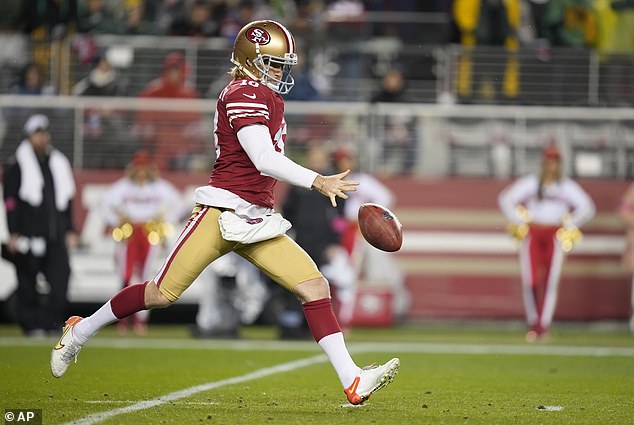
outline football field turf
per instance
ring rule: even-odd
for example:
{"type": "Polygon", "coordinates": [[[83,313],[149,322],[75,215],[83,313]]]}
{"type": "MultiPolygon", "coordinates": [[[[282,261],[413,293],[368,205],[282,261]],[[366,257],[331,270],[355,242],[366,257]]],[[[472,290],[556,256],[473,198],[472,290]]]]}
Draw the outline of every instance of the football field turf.
{"type": "Polygon", "coordinates": [[[42,409],[43,423],[112,424],[520,424],[634,424],[634,336],[620,328],[602,332],[579,328],[557,328],[547,343],[524,344],[521,329],[477,326],[412,325],[392,329],[353,329],[349,336],[349,346],[358,365],[381,363],[396,356],[401,358],[401,369],[393,383],[373,396],[363,407],[348,405],[336,375],[317,345],[312,341],[286,342],[275,340],[274,330],[263,327],[243,328],[241,340],[225,341],[190,339],[184,326],[152,326],[148,337],[118,337],[112,328],[105,329],[80,352],[78,364],[72,364],[64,377],[56,379],[50,375],[49,356],[54,340],[28,340],[20,337],[16,327],[0,326],[0,393],[4,409],[42,409]]]}

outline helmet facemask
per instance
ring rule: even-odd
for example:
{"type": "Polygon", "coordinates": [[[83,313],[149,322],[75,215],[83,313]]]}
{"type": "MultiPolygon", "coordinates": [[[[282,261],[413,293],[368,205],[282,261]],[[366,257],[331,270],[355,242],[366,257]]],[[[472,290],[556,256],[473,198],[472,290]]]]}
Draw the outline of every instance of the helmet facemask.
{"type": "Polygon", "coordinates": [[[288,93],[294,85],[294,79],[291,74],[292,67],[297,64],[297,57],[296,53],[286,53],[284,58],[274,56],[267,54],[260,54],[258,45],[256,45],[256,51],[257,55],[253,62],[255,68],[259,71],[260,75],[259,80],[272,90],[283,95],[288,93]],[[276,77],[271,70],[271,68],[281,69],[281,78],[276,77]]]}

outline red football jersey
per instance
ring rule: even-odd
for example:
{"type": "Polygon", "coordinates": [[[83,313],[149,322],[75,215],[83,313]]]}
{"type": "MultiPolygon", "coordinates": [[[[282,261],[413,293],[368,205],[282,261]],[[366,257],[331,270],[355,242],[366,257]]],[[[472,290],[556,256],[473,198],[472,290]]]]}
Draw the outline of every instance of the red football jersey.
{"type": "Polygon", "coordinates": [[[221,93],[218,99],[214,119],[214,141],[216,153],[216,161],[210,176],[209,185],[227,190],[256,205],[272,208],[274,203],[273,190],[277,179],[261,175],[239,143],[237,136],[237,131],[245,125],[260,124],[268,127],[275,150],[283,154],[287,128],[284,116],[284,102],[282,97],[261,83],[250,79],[238,79],[230,82],[221,93]]]}

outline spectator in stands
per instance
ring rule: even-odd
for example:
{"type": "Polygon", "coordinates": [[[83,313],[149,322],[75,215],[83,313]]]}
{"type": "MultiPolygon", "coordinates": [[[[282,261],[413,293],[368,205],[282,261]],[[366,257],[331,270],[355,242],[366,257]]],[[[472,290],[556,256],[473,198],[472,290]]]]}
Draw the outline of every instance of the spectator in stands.
{"type": "Polygon", "coordinates": [[[519,64],[516,54],[519,47],[519,42],[517,32],[520,22],[520,0],[455,0],[453,8],[453,17],[460,34],[460,43],[462,47],[462,53],[458,63],[457,90],[460,97],[466,100],[472,99],[473,94],[474,76],[483,76],[478,83],[477,89],[480,100],[493,101],[497,96],[497,91],[501,91],[506,98],[516,98],[519,93],[519,64]],[[504,70],[487,67],[487,63],[473,62],[472,52],[476,45],[492,45],[505,46],[508,55],[504,70]],[[495,86],[498,79],[502,83],[499,89],[495,86]],[[503,75],[503,78],[496,78],[497,75],[503,75]]]}
{"type": "Polygon", "coordinates": [[[592,0],[549,0],[545,6],[540,9],[542,14],[537,16],[536,25],[541,21],[541,27],[539,29],[545,38],[552,46],[581,47],[591,47],[596,44],[597,36],[597,21],[592,0]]]}
{"type": "Polygon", "coordinates": [[[628,272],[632,274],[632,285],[631,302],[632,310],[629,324],[631,332],[634,332],[634,184],[631,184],[623,195],[619,211],[620,216],[625,226],[626,246],[622,258],[622,264],[624,269],[628,272]]]}
{"type": "MultiPolygon", "coordinates": [[[[390,114],[385,117],[385,132],[383,146],[384,165],[387,172],[398,174],[407,174],[412,172],[416,162],[417,152],[416,121],[415,116],[403,109],[390,114]]],[[[402,72],[398,68],[393,68],[382,77],[380,91],[371,98],[371,103],[404,103],[412,100],[407,96],[406,81],[402,72]]]]}
{"type": "MultiPolygon", "coordinates": [[[[63,42],[68,35],[73,33],[77,26],[77,0],[45,0],[23,0],[20,18],[24,32],[30,40],[31,44],[30,54],[36,64],[44,69],[53,63],[52,59],[66,57],[67,53],[63,42]]],[[[62,80],[64,73],[58,73],[59,80],[53,83],[62,88],[62,80]]]]}
{"type": "Polygon", "coordinates": [[[182,19],[187,16],[188,6],[188,0],[145,0],[144,17],[155,24],[161,33],[168,33],[173,21],[175,20],[182,19]]]}
{"type": "MultiPolygon", "coordinates": [[[[9,157],[16,147],[21,135],[23,134],[23,124],[29,117],[38,113],[42,113],[46,114],[52,118],[60,118],[60,111],[45,108],[23,107],[7,107],[2,110],[3,117],[6,121],[6,132],[5,143],[0,144],[0,157],[5,158],[9,157]]],[[[31,96],[52,95],[57,94],[54,86],[46,82],[41,71],[40,67],[33,63],[27,63],[20,71],[17,80],[9,89],[9,94],[31,96]]]]}
{"type": "Polygon", "coordinates": [[[24,24],[24,31],[31,36],[33,41],[42,41],[62,39],[77,26],[78,15],[77,14],[77,0],[60,0],[54,1],[24,0],[22,3],[22,9],[20,17],[20,21],[24,24]]]}
{"type": "Polygon", "coordinates": [[[258,15],[255,0],[241,0],[236,10],[229,10],[221,25],[220,35],[226,38],[230,41],[233,42],[240,29],[247,23],[251,21],[265,18],[258,15]]]}
{"type": "Polygon", "coordinates": [[[79,81],[72,89],[73,95],[84,96],[108,96],[113,97],[126,95],[126,83],[116,70],[111,64],[107,57],[106,53],[101,53],[96,55],[93,61],[94,66],[87,76],[79,81]]]}
{"type": "Polygon", "coordinates": [[[255,5],[253,1],[249,0],[241,0],[237,10],[234,10],[230,8],[222,23],[220,32],[222,36],[226,38],[230,41],[234,40],[238,32],[243,27],[244,23],[252,20],[255,14],[255,5]]]}
{"type": "Polygon", "coordinates": [[[26,64],[30,57],[30,53],[27,47],[27,38],[21,31],[23,25],[21,21],[21,0],[4,0],[0,2],[0,45],[3,47],[0,50],[0,91],[5,94],[10,84],[13,73],[26,64]]]}
{"type": "Polygon", "coordinates": [[[606,99],[611,105],[626,106],[634,105],[634,72],[630,72],[634,67],[634,0],[615,0],[611,2],[606,0],[595,4],[599,25],[597,47],[602,57],[602,68],[600,85],[606,89],[606,99]]]}
{"type": "Polygon", "coordinates": [[[39,67],[33,63],[28,63],[21,69],[17,82],[11,87],[10,92],[11,94],[24,95],[54,95],[56,91],[52,85],[46,82],[39,67]]]}
{"type": "Polygon", "coordinates": [[[122,31],[123,34],[128,35],[163,35],[164,31],[157,25],[153,22],[145,18],[144,13],[144,5],[143,0],[125,0],[125,22],[122,31]]]}
{"type": "Polygon", "coordinates": [[[22,8],[22,0],[3,0],[0,4],[0,30],[3,32],[7,31],[11,32],[15,32],[20,28],[21,22],[20,23],[21,16],[20,16],[22,8]]]}
{"type": "Polygon", "coordinates": [[[43,336],[48,332],[56,332],[62,324],[66,313],[67,291],[70,274],[68,249],[76,246],[77,237],[74,231],[72,213],[72,202],[75,195],[75,183],[71,166],[65,155],[51,145],[51,137],[49,133],[49,119],[44,115],[39,114],[29,117],[24,126],[25,138],[19,145],[14,155],[4,167],[3,194],[9,237],[5,250],[14,261],[18,282],[17,290],[19,323],[26,336],[43,336]],[[37,289],[37,278],[39,274],[43,274],[51,289],[43,301],[37,289]]]}
{"type": "Polygon", "coordinates": [[[327,100],[328,96],[317,88],[315,83],[316,79],[308,62],[310,56],[305,52],[298,52],[298,62],[294,69],[293,76],[295,80],[295,84],[292,91],[285,95],[285,100],[310,101],[318,101],[327,100]]]}
{"type": "Polygon", "coordinates": [[[336,0],[329,3],[324,14],[327,25],[327,31],[330,38],[338,41],[335,50],[339,67],[338,76],[344,84],[341,90],[346,99],[350,101],[360,100],[359,79],[362,74],[361,43],[367,38],[364,30],[365,6],[360,0],[336,0]]]}
{"type": "MultiPolygon", "coordinates": [[[[208,134],[198,133],[201,117],[201,113],[193,111],[157,111],[145,110],[138,113],[135,126],[135,130],[143,147],[152,153],[160,170],[169,169],[183,169],[189,167],[189,161],[198,154],[202,153],[206,155],[208,151],[206,139],[208,134]]],[[[160,77],[149,83],[138,96],[142,98],[194,99],[199,98],[198,92],[187,80],[189,73],[189,67],[183,54],[179,52],[173,52],[166,55],[160,77]]]]}
{"type": "Polygon", "coordinates": [[[78,23],[77,31],[81,33],[100,34],[117,34],[121,31],[119,21],[111,9],[107,5],[105,0],[86,0],[79,3],[78,23]]]}
{"type": "Polygon", "coordinates": [[[217,22],[212,19],[211,10],[210,5],[207,0],[195,0],[191,7],[188,16],[173,21],[169,31],[169,35],[176,36],[205,37],[211,37],[219,35],[219,27],[217,22]]]}
{"type": "Polygon", "coordinates": [[[324,23],[321,14],[321,2],[309,1],[297,1],[296,11],[293,18],[289,23],[289,29],[295,37],[297,44],[310,53],[310,46],[319,40],[323,40],[325,36],[324,29],[324,23]]]}
{"type": "Polygon", "coordinates": [[[525,339],[530,342],[547,338],[556,306],[560,276],[565,254],[580,237],[579,228],[594,216],[595,208],[593,201],[583,189],[574,181],[562,175],[561,153],[556,146],[552,145],[545,148],[542,153],[542,165],[540,173],[528,175],[519,179],[503,190],[498,197],[499,207],[510,224],[509,229],[510,234],[521,242],[519,252],[522,289],[526,318],[529,329],[525,339]]]}
{"type": "MultiPolygon", "coordinates": [[[[114,109],[106,105],[101,107],[86,108],[84,112],[84,166],[91,168],[120,168],[126,165],[126,162],[136,147],[128,131],[129,119],[128,114],[124,111],[114,109]]],[[[77,96],[108,97],[122,96],[126,94],[127,82],[110,63],[105,52],[94,57],[94,66],[87,76],[78,82],[73,88],[72,93],[77,96]]]]}
{"type": "MultiPolygon", "coordinates": [[[[167,181],[160,178],[151,158],[147,152],[137,151],[126,169],[125,176],[113,183],[104,196],[103,211],[105,222],[112,231],[112,235],[117,243],[115,257],[115,264],[124,289],[133,280],[143,281],[150,278],[154,259],[166,238],[170,236],[174,224],[181,219],[183,211],[177,207],[180,203],[180,193],[167,181]]],[[[117,327],[120,334],[125,334],[130,326],[136,334],[145,335],[147,331],[147,322],[150,311],[146,310],[125,318],[118,322],[117,327]]]]}

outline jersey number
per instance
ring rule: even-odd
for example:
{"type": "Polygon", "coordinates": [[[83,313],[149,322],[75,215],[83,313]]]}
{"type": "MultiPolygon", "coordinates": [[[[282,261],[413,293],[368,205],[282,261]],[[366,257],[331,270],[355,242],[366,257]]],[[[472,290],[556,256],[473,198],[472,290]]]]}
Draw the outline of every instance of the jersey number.
{"type": "Polygon", "coordinates": [[[248,85],[254,87],[259,87],[259,82],[252,80],[246,80],[246,79],[241,81],[240,86],[244,86],[248,85]]]}

